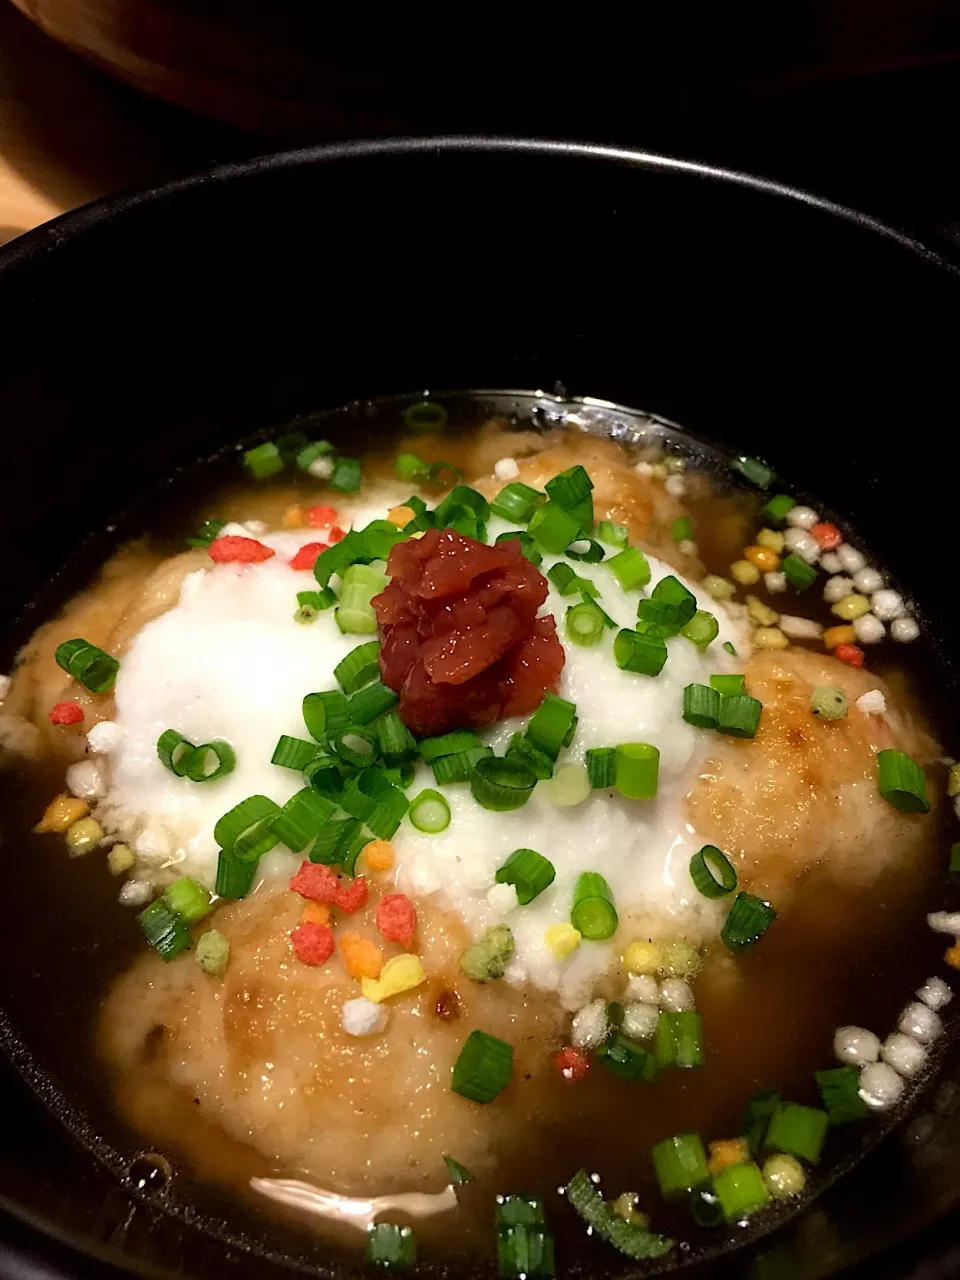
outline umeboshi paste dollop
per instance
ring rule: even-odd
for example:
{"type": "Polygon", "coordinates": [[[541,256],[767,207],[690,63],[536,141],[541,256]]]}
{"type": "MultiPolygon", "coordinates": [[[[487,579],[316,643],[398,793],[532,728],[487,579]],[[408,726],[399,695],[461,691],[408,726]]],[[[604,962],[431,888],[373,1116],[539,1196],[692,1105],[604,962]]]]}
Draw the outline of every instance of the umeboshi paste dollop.
{"type": "Polygon", "coordinates": [[[548,593],[547,581],[524,555],[516,538],[490,546],[451,530],[431,529],[421,538],[398,543],[391,550],[386,569],[392,581],[372,602],[378,621],[381,641],[380,664],[383,682],[400,695],[399,714],[410,730],[418,736],[437,735],[453,729],[487,725],[502,718],[534,712],[546,691],[556,691],[565,658],[552,616],[536,616],[548,593]]]}

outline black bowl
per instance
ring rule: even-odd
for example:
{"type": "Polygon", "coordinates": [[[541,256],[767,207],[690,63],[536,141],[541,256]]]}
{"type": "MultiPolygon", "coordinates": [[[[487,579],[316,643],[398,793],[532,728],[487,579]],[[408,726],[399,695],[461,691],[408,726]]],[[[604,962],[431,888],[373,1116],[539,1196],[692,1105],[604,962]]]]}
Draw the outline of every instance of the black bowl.
{"type": "MultiPolygon", "coordinates": [[[[862,216],[774,184],[655,156],[576,145],[472,139],[429,139],[341,146],[272,156],[86,207],[16,241],[0,255],[0,296],[7,334],[0,356],[0,404],[8,495],[0,516],[6,546],[4,662],[110,541],[151,515],[140,500],[177,469],[251,432],[354,400],[358,425],[368,397],[430,388],[514,387],[559,396],[593,396],[653,411],[738,452],[762,455],[801,489],[849,516],[891,571],[906,581],[940,647],[928,680],[948,713],[958,694],[952,650],[959,635],[948,566],[956,501],[953,426],[960,272],[915,242],[862,216]]],[[[199,1277],[289,1276],[290,1260],[268,1234],[255,1243],[166,1193],[135,1186],[118,1151],[74,1107],[83,1072],[92,1070],[78,1045],[76,1072],[51,1073],[46,1045],[19,1039],[23,1015],[69,949],[42,976],[29,964],[5,965],[0,983],[7,1062],[0,1073],[5,1136],[0,1154],[0,1272],[9,1276],[104,1276],[110,1266],[199,1277]]],[[[908,1119],[797,1219],[734,1257],[696,1264],[728,1274],[807,1278],[869,1265],[873,1274],[953,1274],[949,1250],[960,1179],[953,1151],[960,1126],[958,1055],[948,1050],[940,1077],[922,1091],[908,1119]]],[[[306,1257],[307,1273],[331,1274],[320,1246],[306,1257]]],[[[15,894],[16,865],[8,849],[8,893],[15,894]]],[[[50,1040],[59,1027],[52,999],[50,1040]]]]}

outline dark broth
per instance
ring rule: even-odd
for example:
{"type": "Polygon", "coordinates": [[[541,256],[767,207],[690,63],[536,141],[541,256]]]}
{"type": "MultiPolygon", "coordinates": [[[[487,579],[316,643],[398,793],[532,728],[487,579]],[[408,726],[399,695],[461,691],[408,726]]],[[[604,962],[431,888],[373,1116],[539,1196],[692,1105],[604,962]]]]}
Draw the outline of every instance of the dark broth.
{"type": "MultiPolygon", "coordinates": [[[[924,926],[924,912],[944,905],[936,860],[930,857],[905,892],[903,877],[884,878],[865,892],[824,891],[814,876],[801,886],[788,912],[761,947],[737,961],[744,983],[736,1015],[713,1010],[710,983],[696,985],[697,1009],[703,1014],[708,1065],[699,1071],[667,1073],[656,1086],[622,1082],[598,1067],[576,1087],[551,1074],[511,1148],[499,1153],[499,1169],[464,1188],[454,1230],[450,1214],[416,1221],[422,1262],[492,1251],[493,1198],[497,1193],[530,1192],[543,1196],[561,1270],[578,1258],[593,1270],[619,1267],[613,1251],[586,1238],[581,1223],[556,1194],[578,1166],[601,1172],[606,1196],[635,1189],[656,1230],[674,1233],[697,1254],[762,1229],[799,1206],[768,1211],[744,1232],[697,1229],[687,1211],[665,1205],[656,1191],[649,1154],[652,1145],[670,1134],[698,1130],[706,1141],[737,1135],[742,1107],[757,1089],[774,1087],[795,1101],[817,1104],[812,1071],[832,1065],[833,1029],[847,1023],[892,1030],[900,1006],[939,963],[943,943],[924,926]]],[[[37,1062],[83,1110],[117,1171],[129,1166],[146,1145],[118,1114],[96,1055],[94,1035],[100,1005],[111,981],[143,951],[134,911],[117,906],[118,882],[108,875],[101,857],[67,858],[61,836],[33,836],[29,830],[62,782],[65,759],[47,758],[39,765],[5,778],[7,868],[16,906],[0,935],[6,1010],[37,1062]]],[[[269,1205],[246,1188],[251,1173],[276,1173],[263,1158],[222,1138],[185,1095],[167,1114],[167,1137],[162,1146],[176,1173],[160,1200],[173,1208],[191,1206],[210,1221],[296,1256],[327,1257],[329,1239],[355,1250],[359,1234],[335,1231],[269,1205]],[[193,1164],[185,1159],[179,1136],[189,1133],[193,1164]]],[[[726,574],[762,501],[731,478],[720,458],[667,426],[623,412],[580,408],[577,413],[599,432],[610,428],[639,448],[659,442],[711,475],[714,491],[687,504],[697,523],[699,553],[708,572],[726,574]]],[[[238,457],[233,451],[168,488],[148,531],[149,546],[162,556],[182,548],[183,538],[214,512],[232,520],[280,507],[290,499],[289,477],[263,483],[252,502],[250,482],[237,483],[238,457]]],[[[504,398],[450,400],[454,438],[496,409],[521,425],[548,426],[568,409],[504,398]]],[[[808,1197],[829,1181],[833,1170],[870,1146],[887,1122],[876,1117],[830,1138],[828,1159],[808,1180],[808,1197]]],[[[896,667],[918,691],[930,653],[922,640],[869,662],[886,676],[896,667]]],[[[363,426],[376,438],[396,429],[400,405],[388,402],[365,410],[363,426]]],[[[357,413],[320,416],[308,431],[333,437],[357,430],[357,413]]],[[[426,440],[422,452],[456,459],[456,443],[426,440]]],[[[789,608],[824,616],[819,590],[789,608]]],[[[931,822],[930,849],[938,836],[931,822]]]]}

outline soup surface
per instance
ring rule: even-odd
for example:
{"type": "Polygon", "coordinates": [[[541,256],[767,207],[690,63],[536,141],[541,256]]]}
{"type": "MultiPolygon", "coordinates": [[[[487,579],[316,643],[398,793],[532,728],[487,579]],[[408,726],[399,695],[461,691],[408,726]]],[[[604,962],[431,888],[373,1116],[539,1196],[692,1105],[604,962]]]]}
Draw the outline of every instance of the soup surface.
{"type": "Polygon", "coordinates": [[[923,921],[937,902],[941,838],[955,781],[913,676],[919,626],[851,530],[799,502],[755,459],[730,464],[650,421],[609,439],[603,414],[570,414],[547,428],[494,416],[451,426],[441,404],[382,407],[393,440],[350,457],[315,430],[285,434],[221,461],[207,489],[128,546],[25,647],[5,694],[0,737],[31,846],[26,881],[60,912],[23,917],[22,966],[55,949],[65,910],[91,943],[83,978],[48,980],[45,1027],[33,1038],[122,1148],[160,1152],[189,1196],[256,1231],[293,1231],[393,1266],[465,1255],[494,1259],[505,1276],[618,1264],[617,1253],[659,1267],[746,1237],[797,1208],[901,1106],[931,1063],[958,956],[923,921]],[[96,1057],[93,1071],[64,1063],[63,1037],[96,1057]]]}

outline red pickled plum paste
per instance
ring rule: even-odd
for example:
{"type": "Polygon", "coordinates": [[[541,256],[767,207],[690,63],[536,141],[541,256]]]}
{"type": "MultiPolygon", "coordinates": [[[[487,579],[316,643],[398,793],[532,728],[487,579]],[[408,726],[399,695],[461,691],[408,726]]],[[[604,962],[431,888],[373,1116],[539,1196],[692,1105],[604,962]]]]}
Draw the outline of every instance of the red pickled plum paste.
{"type": "Polygon", "coordinates": [[[392,582],[372,602],[378,619],[381,639],[380,666],[384,683],[400,695],[399,715],[416,736],[441,734],[456,728],[483,726],[505,717],[533,713],[547,691],[556,692],[565,657],[552,616],[536,617],[548,593],[548,582],[522,554],[519,540],[511,539],[491,547],[451,530],[433,530],[392,547],[386,568],[392,582]]]}

